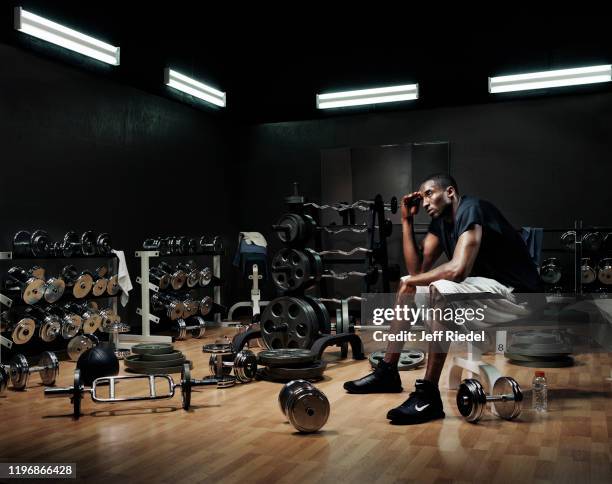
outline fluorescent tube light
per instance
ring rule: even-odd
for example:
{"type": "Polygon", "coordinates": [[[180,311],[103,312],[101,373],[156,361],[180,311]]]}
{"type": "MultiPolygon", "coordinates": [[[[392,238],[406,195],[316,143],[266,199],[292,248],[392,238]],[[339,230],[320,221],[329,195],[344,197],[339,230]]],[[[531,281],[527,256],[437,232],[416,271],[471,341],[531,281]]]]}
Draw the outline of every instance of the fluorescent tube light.
{"type": "Polygon", "coordinates": [[[65,48],[82,54],[112,65],[119,65],[120,61],[120,48],[116,47],[34,14],[25,10],[20,7],[15,7],[14,14],[14,26],[16,30],[55,44],[65,48]]]}
{"type": "Polygon", "coordinates": [[[191,95],[205,101],[221,107],[226,107],[226,93],[220,91],[168,68],[166,68],[164,72],[164,80],[165,84],[173,88],[191,95]]]}
{"type": "Polygon", "coordinates": [[[323,109],[352,106],[414,100],[418,98],[418,84],[411,84],[407,85],[403,85],[380,88],[357,90],[316,95],[316,103],[318,109],[323,109]]]}
{"type": "Polygon", "coordinates": [[[557,70],[514,75],[494,77],[489,77],[489,93],[496,93],[537,89],[605,82],[612,81],[612,65],[601,65],[588,67],[557,70]]]}

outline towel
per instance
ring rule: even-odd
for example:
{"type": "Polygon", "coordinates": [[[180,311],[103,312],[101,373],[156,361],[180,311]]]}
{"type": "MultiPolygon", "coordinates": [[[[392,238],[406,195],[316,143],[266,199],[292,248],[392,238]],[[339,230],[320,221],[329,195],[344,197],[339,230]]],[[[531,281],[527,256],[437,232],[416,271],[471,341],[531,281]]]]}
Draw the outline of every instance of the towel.
{"type": "Polygon", "coordinates": [[[263,247],[267,247],[267,243],[266,240],[262,234],[258,232],[240,232],[239,237],[239,241],[244,240],[248,244],[254,244],[263,247]]]}
{"type": "Polygon", "coordinates": [[[543,228],[522,227],[521,231],[521,235],[528,249],[530,257],[539,268],[541,264],[543,239],[543,228]]]}
{"type": "Polygon", "coordinates": [[[133,287],[130,278],[125,258],[124,252],[122,251],[113,250],[112,252],[117,256],[119,260],[118,279],[118,283],[122,290],[121,299],[121,303],[124,308],[127,304],[129,299],[129,291],[131,291],[133,287]]]}

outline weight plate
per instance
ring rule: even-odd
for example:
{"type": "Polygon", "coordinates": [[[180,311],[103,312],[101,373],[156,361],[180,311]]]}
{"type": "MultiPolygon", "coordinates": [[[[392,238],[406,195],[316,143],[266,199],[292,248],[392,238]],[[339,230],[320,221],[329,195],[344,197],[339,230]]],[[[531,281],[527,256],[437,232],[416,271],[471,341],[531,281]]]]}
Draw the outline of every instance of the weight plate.
{"type": "Polygon", "coordinates": [[[331,334],[331,321],[329,313],[327,309],[323,303],[313,298],[307,296],[303,296],[303,299],[310,303],[316,313],[319,324],[319,331],[323,334],[331,334]]]}
{"type": "Polygon", "coordinates": [[[117,275],[114,275],[109,278],[107,285],[107,291],[109,295],[114,296],[119,292],[120,288],[117,275]]]}
{"type": "Polygon", "coordinates": [[[67,353],[71,361],[78,361],[79,357],[86,351],[94,347],[94,342],[89,338],[84,335],[77,335],[71,339],[68,343],[67,348],[67,353]]]}
{"type": "Polygon", "coordinates": [[[520,366],[534,368],[558,368],[569,367],[574,365],[574,361],[572,357],[566,356],[565,357],[553,360],[547,361],[540,360],[536,361],[523,361],[511,359],[510,363],[520,366]]]}
{"type": "Polygon", "coordinates": [[[9,376],[7,372],[2,365],[1,367],[0,365],[0,394],[4,392],[6,389],[8,384],[9,376]]]}
{"type": "Polygon", "coordinates": [[[291,244],[303,240],[303,234],[305,231],[305,221],[297,214],[289,213],[284,215],[278,220],[277,225],[287,227],[288,231],[282,230],[277,231],[278,238],[285,244],[291,244]]]}
{"type": "Polygon", "coordinates": [[[212,343],[204,345],[202,351],[206,353],[226,355],[233,354],[233,350],[231,344],[221,343],[212,343]]]}
{"type": "MultiPolygon", "coordinates": [[[[400,357],[398,364],[398,370],[403,371],[415,369],[421,366],[425,361],[425,353],[418,349],[412,349],[409,348],[401,350],[400,357]]],[[[370,354],[369,359],[372,368],[376,368],[378,364],[385,357],[385,351],[377,351],[370,354]]]]}
{"type": "Polygon", "coordinates": [[[102,255],[109,255],[112,250],[112,245],[109,233],[103,233],[99,234],[96,240],[96,245],[98,253],[102,255]]]}
{"type": "MultiPolygon", "coordinates": [[[[222,355],[223,366],[222,371],[223,375],[226,376],[231,375],[233,367],[234,356],[232,353],[227,355],[222,355]]],[[[209,359],[209,370],[211,375],[217,375],[217,360],[218,356],[212,353],[209,359]]]]}
{"type": "Polygon", "coordinates": [[[307,301],[294,297],[281,297],[269,302],[262,314],[260,326],[263,340],[269,349],[288,348],[309,348],[315,340],[320,335],[318,318],[314,309],[307,301]]]}
{"type": "MultiPolygon", "coordinates": [[[[126,372],[132,373],[153,375],[158,374],[162,375],[167,374],[182,373],[183,369],[183,365],[179,365],[179,366],[159,368],[143,368],[139,369],[131,368],[130,367],[126,368],[126,372]]],[[[190,369],[193,369],[193,365],[189,362],[190,369]]]]}
{"type": "Polygon", "coordinates": [[[81,273],[74,282],[74,285],[72,290],[74,298],[81,299],[87,296],[90,292],[93,286],[93,279],[91,275],[86,273],[81,273]]]}
{"type": "Polygon", "coordinates": [[[108,284],[109,282],[107,278],[103,277],[99,277],[95,282],[92,288],[92,294],[96,297],[102,296],[103,294],[107,292],[108,284]]]}
{"type": "Polygon", "coordinates": [[[185,361],[185,356],[181,354],[181,355],[174,359],[170,360],[163,360],[159,361],[153,360],[142,360],[140,355],[130,355],[125,358],[125,366],[136,369],[143,368],[159,368],[177,366],[182,365],[185,361]]]}
{"type": "Polygon", "coordinates": [[[32,277],[26,281],[23,287],[21,292],[22,298],[25,303],[29,305],[35,304],[43,298],[45,291],[45,282],[44,280],[32,277]]]}
{"type": "Polygon", "coordinates": [[[15,326],[12,332],[12,341],[16,344],[24,344],[30,341],[34,334],[35,330],[35,320],[26,317],[19,320],[15,326]]]}
{"type": "Polygon", "coordinates": [[[59,361],[54,352],[46,351],[41,355],[38,365],[44,368],[39,372],[42,383],[47,386],[51,386],[54,385],[58,375],[59,375],[59,361]]]}
{"type": "Polygon", "coordinates": [[[73,416],[75,419],[79,419],[81,412],[81,403],[83,396],[83,390],[81,386],[80,370],[76,368],[74,374],[72,404],[73,402],[73,416]]]}
{"type": "Polygon", "coordinates": [[[486,394],[480,382],[474,379],[466,379],[461,383],[456,396],[456,401],[459,412],[468,422],[474,423],[479,421],[482,417],[486,404],[486,394]]]}
{"type": "Polygon", "coordinates": [[[189,410],[191,402],[191,374],[189,362],[182,365],[181,380],[181,387],[182,405],[184,410],[189,410]]]}
{"type": "Polygon", "coordinates": [[[554,361],[566,359],[569,355],[567,353],[557,354],[550,354],[534,356],[513,353],[506,351],[503,356],[511,360],[518,361],[534,362],[543,361],[554,361]]]}
{"type": "Polygon", "coordinates": [[[142,355],[148,354],[151,355],[169,354],[175,351],[171,343],[142,343],[131,346],[132,353],[142,355]]]}
{"type": "Polygon", "coordinates": [[[593,268],[589,266],[583,266],[585,265],[581,266],[581,283],[584,284],[589,284],[593,283],[596,279],[596,274],[593,268]]]}
{"type": "Polygon", "coordinates": [[[572,353],[572,348],[570,345],[563,343],[558,343],[556,344],[512,344],[508,345],[507,350],[508,353],[517,354],[528,356],[537,356],[560,355],[558,354],[568,355],[572,353]]]}
{"type": "Polygon", "coordinates": [[[501,400],[492,401],[492,406],[495,414],[504,419],[511,420],[515,418],[520,414],[522,406],[523,395],[519,385],[512,377],[500,377],[494,383],[491,394],[496,396],[509,397],[501,400]]]}
{"type": "Polygon", "coordinates": [[[79,331],[79,327],[74,324],[70,318],[67,316],[61,321],[61,328],[60,333],[64,339],[68,339],[72,338],[77,335],[79,331]]]}
{"type": "Polygon", "coordinates": [[[22,256],[26,256],[30,255],[30,245],[31,233],[28,231],[23,231],[23,230],[16,233],[13,239],[13,251],[15,255],[22,256]]]}
{"type": "Polygon", "coordinates": [[[140,357],[140,361],[164,361],[175,360],[180,358],[184,356],[182,352],[177,350],[171,351],[173,352],[162,354],[151,354],[147,353],[139,355],[140,357]]]}
{"type": "Polygon", "coordinates": [[[39,328],[39,336],[42,341],[46,342],[50,342],[54,341],[57,337],[61,330],[61,324],[59,320],[55,317],[51,316],[46,316],[39,328]]]}
{"type": "Polygon", "coordinates": [[[24,355],[20,354],[17,354],[10,360],[9,371],[12,386],[16,390],[22,390],[26,388],[29,377],[29,365],[24,355]]]}
{"type": "Polygon", "coordinates": [[[36,230],[32,235],[30,241],[30,247],[32,254],[36,257],[44,257],[48,256],[49,244],[49,236],[47,232],[43,230],[36,230]]]}
{"type": "Polygon", "coordinates": [[[56,302],[63,296],[65,289],[65,283],[63,279],[59,278],[51,277],[46,282],[44,290],[44,297],[45,301],[52,304],[56,302]]]}
{"type": "Polygon", "coordinates": [[[321,279],[323,272],[323,261],[320,255],[312,249],[308,248],[304,248],[304,252],[307,256],[310,262],[311,271],[312,275],[317,282],[321,279]]]}
{"type": "Polygon", "coordinates": [[[299,432],[306,433],[316,432],[325,425],[329,417],[330,407],[327,397],[321,392],[313,387],[300,392],[294,393],[288,397],[286,408],[286,414],[290,422],[299,432]]]}
{"type": "Polygon", "coordinates": [[[569,231],[564,233],[563,233],[560,240],[562,246],[565,248],[569,250],[573,250],[575,246],[575,243],[576,235],[575,231],[569,231]]]}
{"type": "Polygon", "coordinates": [[[201,286],[205,287],[209,285],[213,278],[213,273],[211,268],[209,267],[204,267],[199,273],[199,282],[201,286]]]}
{"type": "Polygon", "coordinates": [[[598,251],[601,247],[603,241],[603,237],[601,233],[597,232],[590,232],[585,234],[582,239],[583,249],[589,251],[598,251]]]}
{"type": "Polygon", "coordinates": [[[245,383],[252,381],[255,377],[257,372],[257,357],[253,352],[247,349],[239,352],[236,356],[233,367],[234,371],[234,374],[238,381],[245,383]]]}
{"type": "Polygon", "coordinates": [[[93,231],[87,231],[82,234],[81,239],[81,251],[83,255],[88,256],[92,256],[96,254],[97,250],[96,239],[95,235],[93,231]]]}
{"type": "Polygon", "coordinates": [[[566,342],[564,335],[561,331],[555,330],[548,331],[529,330],[525,331],[521,331],[513,333],[510,336],[511,344],[522,344],[526,345],[539,344],[557,344],[566,342]]]}
{"type": "Polygon", "coordinates": [[[323,378],[323,375],[327,365],[326,361],[320,360],[306,366],[293,368],[289,367],[267,367],[265,372],[268,378],[278,381],[286,381],[299,379],[308,380],[318,380],[323,378]]]}
{"type": "Polygon", "coordinates": [[[83,318],[83,322],[82,329],[85,334],[92,334],[96,332],[102,325],[103,319],[99,314],[93,313],[95,314],[85,313],[89,316],[83,318]]]}
{"type": "Polygon", "coordinates": [[[599,264],[598,278],[601,283],[605,285],[612,285],[612,259],[607,259],[603,259],[599,264]]]}
{"type": "Polygon", "coordinates": [[[203,297],[199,304],[199,311],[202,316],[204,316],[208,315],[211,311],[214,303],[212,298],[210,296],[206,296],[204,297],[203,297]]]}
{"type": "Polygon", "coordinates": [[[272,261],[271,268],[273,282],[280,291],[296,291],[307,287],[313,283],[315,279],[315,273],[310,260],[306,253],[301,251],[289,248],[285,248],[276,253],[272,261]]]}
{"type": "Polygon", "coordinates": [[[201,272],[196,269],[191,269],[187,274],[186,283],[188,288],[192,288],[199,284],[200,277],[200,273],[201,272]]]}
{"type": "Polygon", "coordinates": [[[286,404],[288,399],[290,395],[297,391],[302,391],[302,389],[310,388],[314,388],[312,384],[305,380],[293,380],[283,385],[279,393],[278,400],[279,405],[281,410],[284,415],[286,414],[286,404]]]}
{"type": "Polygon", "coordinates": [[[306,366],[312,364],[315,360],[317,355],[312,351],[308,349],[287,348],[283,349],[264,350],[258,353],[258,360],[263,365],[271,367],[284,367],[302,365],[306,366]]]}
{"type": "Polygon", "coordinates": [[[178,270],[177,270],[170,275],[170,283],[172,287],[173,290],[180,290],[185,284],[187,276],[184,271],[178,270]]]}
{"type": "Polygon", "coordinates": [[[34,266],[30,269],[30,273],[33,277],[44,280],[46,272],[44,268],[39,266],[34,266]]]}

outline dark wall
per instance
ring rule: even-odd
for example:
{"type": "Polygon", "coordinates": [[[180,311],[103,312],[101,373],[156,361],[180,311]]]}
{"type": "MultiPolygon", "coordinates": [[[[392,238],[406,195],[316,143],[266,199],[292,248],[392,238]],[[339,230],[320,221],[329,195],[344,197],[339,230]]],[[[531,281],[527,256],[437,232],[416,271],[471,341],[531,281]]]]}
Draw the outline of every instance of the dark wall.
{"type": "MultiPolygon", "coordinates": [[[[12,46],[0,44],[0,58],[3,68],[0,84],[0,122],[2,137],[2,174],[0,178],[0,204],[2,211],[1,250],[9,250],[13,234],[20,229],[45,228],[56,241],[68,230],[110,232],[115,248],[126,250],[135,292],[140,289],[135,281],[139,268],[133,254],[146,237],[175,234],[192,235],[219,234],[235,245],[236,227],[230,214],[232,201],[228,188],[234,175],[229,170],[230,153],[226,136],[230,129],[226,121],[219,121],[215,116],[181,103],[155,96],[108,79],[12,46]]],[[[129,323],[139,324],[132,304],[129,323]]]]}
{"type": "MultiPolygon", "coordinates": [[[[451,169],[463,193],[479,196],[495,203],[515,226],[536,226],[545,227],[572,225],[575,218],[581,218],[588,224],[612,224],[612,193],[607,186],[607,180],[612,179],[610,140],[612,136],[612,93],[600,93],[402,112],[374,114],[330,119],[257,125],[250,128],[241,169],[249,188],[259,189],[256,204],[245,200],[242,205],[241,228],[262,231],[272,243],[272,250],[279,245],[269,231],[269,227],[285,209],[282,200],[290,191],[292,181],[298,181],[304,194],[314,201],[320,200],[321,150],[326,148],[377,145],[407,142],[450,141],[451,169]]],[[[257,195],[245,187],[241,192],[252,197],[257,195]]],[[[372,185],[373,196],[381,188],[372,185]]]]}

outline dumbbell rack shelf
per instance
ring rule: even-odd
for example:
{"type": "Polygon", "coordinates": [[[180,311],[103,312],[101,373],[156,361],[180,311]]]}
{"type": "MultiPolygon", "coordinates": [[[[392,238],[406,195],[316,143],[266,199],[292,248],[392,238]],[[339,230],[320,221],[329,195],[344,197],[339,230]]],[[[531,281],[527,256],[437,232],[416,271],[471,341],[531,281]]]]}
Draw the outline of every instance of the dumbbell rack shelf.
{"type": "MultiPolygon", "coordinates": [[[[221,256],[225,254],[225,250],[217,251],[206,251],[196,254],[175,254],[161,255],[159,251],[142,250],[136,251],[135,256],[141,259],[140,276],[136,277],[136,282],[140,284],[141,288],[141,307],[136,309],[137,314],[141,315],[141,334],[124,334],[119,336],[119,343],[121,348],[129,348],[135,344],[149,342],[172,342],[171,336],[151,335],[150,328],[150,322],[159,323],[160,318],[150,313],[150,291],[159,292],[159,288],[154,284],[149,281],[150,258],[166,257],[177,258],[187,257],[191,258],[205,256],[213,256],[213,276],[221,278],[221,256]]],[[[213,291],[213,300],[217,305],[221,304],[221,286],[214,286],[213,291]]],[[[215,317],[215,323],[221,323],[221,314],[216,312],[215,317]]]]}
{"type": "MultiPolygon", "coordinates": [[[[0,251],[0,261],[22,261],[38,263],[42,261],[59,261],[64,260],[68,261],[79,260],[88,260],[97,259],[112,260],[112,272],[117,275],[118,271],[119,260],[115,253],[104,255],[97,254],[89,256],[81,255],[76,255],[69,257],[54,257],[14,256],[13,251],[0,251]]],[[[84,298],[80,299],[64,296],[54,304],[75,301],[85,301],[107,299],[113,299],[112,308],[116,314],[118,307],[117,303],[119,294],[114,296],[108,295],[93,297],[88,296],[84,298]]],[[[4,306],[10,309],[16,306],[27,306],[27,304],[23,303],[8,296],[0,292],[0,306],[4,306]]],[[[10,350],[13,346],[13,342],[0,334],[0,348],[3,346],[10,350]]]]}

